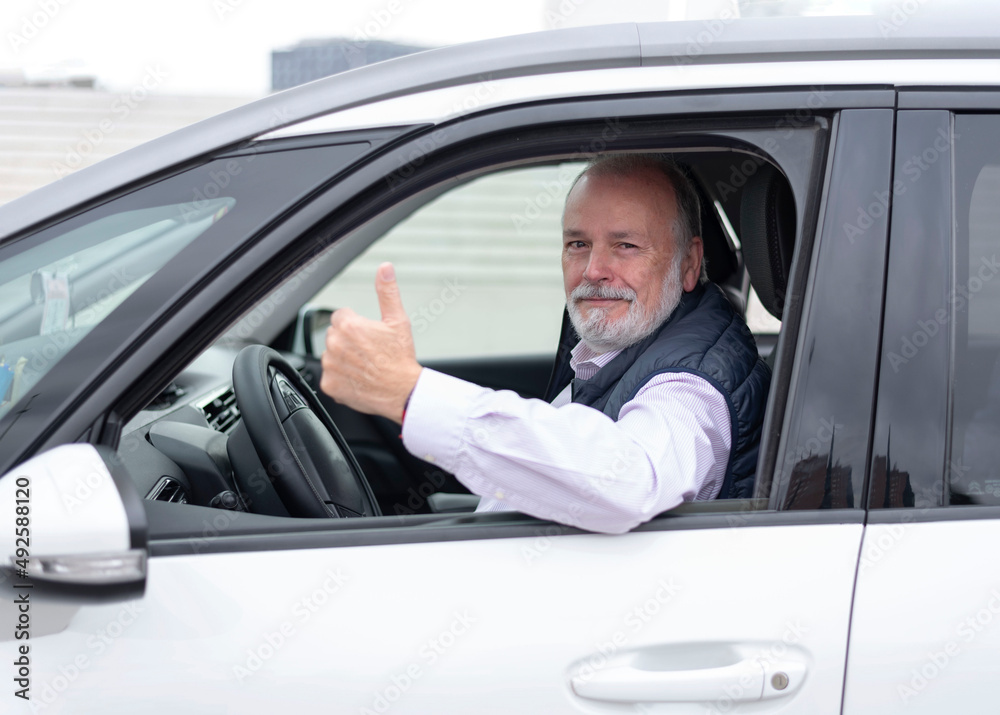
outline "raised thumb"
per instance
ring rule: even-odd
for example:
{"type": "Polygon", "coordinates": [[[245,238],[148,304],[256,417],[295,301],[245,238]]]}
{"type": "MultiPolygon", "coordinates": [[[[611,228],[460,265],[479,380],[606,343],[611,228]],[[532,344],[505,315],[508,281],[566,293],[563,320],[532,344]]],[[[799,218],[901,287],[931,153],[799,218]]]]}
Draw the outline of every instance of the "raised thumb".
{"type": "Polygon", "coordinates": [[[376,282],[376,290],[383,322],[390,323],[408,322],[408,317],[403,307],[399,289],[396,281],[394,268],[392,264],[387,262],[380,265],[377,271],[376,282]]]}

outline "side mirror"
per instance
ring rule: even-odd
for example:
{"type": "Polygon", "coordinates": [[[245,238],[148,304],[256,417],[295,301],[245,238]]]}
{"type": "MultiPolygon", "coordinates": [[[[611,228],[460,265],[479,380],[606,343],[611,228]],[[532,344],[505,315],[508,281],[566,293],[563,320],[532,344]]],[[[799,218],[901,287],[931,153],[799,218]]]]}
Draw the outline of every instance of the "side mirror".
{"type": "Polygon", "coordinates": [[[293,352],[310,357],[320,358],[325,348],[326,332],[330,324],[330,319],[334,311],[333,309],[319,307],[312,305],[305,305],[298,313],[293,341],[293,352]]]}
{"type": "Polygon", "coordinates": [[[20,584],[29,584],[38,592],[57,593],[64,596],[118,600],[141,595],[145,588],[148,526],[142,502],[131,479],[112,450],[87,444],[68,444],[45,452],[20,465],[0,479],[0,521],[11,526],[0,530],[0,563],[15,588],[20,584]]]}

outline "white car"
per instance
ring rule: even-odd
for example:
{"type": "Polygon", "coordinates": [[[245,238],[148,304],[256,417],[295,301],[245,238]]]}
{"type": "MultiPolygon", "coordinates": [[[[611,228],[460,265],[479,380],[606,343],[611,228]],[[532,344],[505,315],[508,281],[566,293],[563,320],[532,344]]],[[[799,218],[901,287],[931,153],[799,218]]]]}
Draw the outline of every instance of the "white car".
{"type": "Polygon", "coordinates": [[[930,15],[916,1],[887,16],[715,21],[570,29],[436,50],[364,68],[281,93],[126,152],[0,208],[0,508],[2,516],[4,712],[93,713],[896,713],[993,712],[1000,659],[1000,596],[1000,391],[1000,42],[992,24],[930,15]],[[683,505],[622,536],[593,534],[515,513],[472,514],[475,499],[451,476],[404,452],[394,424],[356,413],[317,394],[319,340],[332,308],[372,309],[374,265],[394,261],[423,364],[492,387],[542,395],[560,331],[559,210],[580,162],[608,150],[669,153],[699,187],[710,275],[756,326],[758,346],[774,368],[753,498],[683,505]],[[317,463],[340,519],[297,497],[300,461],[317,463]],[[311,416],[299,442],[279,426],[294,414],[311,416]]]}

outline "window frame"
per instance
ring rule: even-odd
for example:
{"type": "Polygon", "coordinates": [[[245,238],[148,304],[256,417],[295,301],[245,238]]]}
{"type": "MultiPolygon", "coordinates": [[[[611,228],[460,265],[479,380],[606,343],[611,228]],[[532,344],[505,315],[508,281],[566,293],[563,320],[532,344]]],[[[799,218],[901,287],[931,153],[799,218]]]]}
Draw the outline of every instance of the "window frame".
{"type": "MultiPolygon", "coordinates": [[[[150,360],[140,367],[135,361],[164,355],[168,346],[186,341],[185,356],[197,354],[232,321],[333,242],[385,211],[455,178],[541,159],[578,156],[581,145],[605,150],[600,130],[625,117],[630,129],[615,141],[614,149],[663,150],[727,143],[776,162],[792,176],[792,187],[809,199],[796,198],[806,209],[799,218],[804,245],[812,243],[826,161],[812,157],[795,162],[792,148],[778,146],[774,155],[746,141],[747,132],[760,131],[788,131],[812,126],[812,113],[788,130],[795,107],[808,107],[813,93],[802,89],[784,92],[755,92],[670,94],[616,99],[604,98],[512,108],[463,119],[448,126],[409,134],[321,191],[306,205],[274,227],[222,269],[217,277],[180,308],[162,331],[137,347],[119,374],[132,378],[105,421],[135,408],[133,386],[142,382],[145,394],[162,385],[179,369],[182,359],[150,360]],[[435,132],[439,138],[432,153],[416,153],[435,132]],[[399,162],[405,155],[418,157],[411,165],[399,162]],[[408,176],[400,176],[400,167],[410,170],[408,176]]],[[[785,513],[740,513],[738,520],[725,513],[689,517],[663,516],[640,528],[649,529],[726,527],[759,523],[856,523],[861,517],[858,509],[785,513]]],[[[892,93],[881,90],[831,91],[820,115],[828,118],[844,107],[883,107],[892,103],[892,93]]],[[[536,520],[526,526],[492,524],[489,520],[469,526],[475,539],[515,535],[512,531],[552,527],[536,520]]],[[[780,423],[788,397],[795,392],[785,370],[784,387],[773,392],[769,409],[770,421],[780,423]]],[[[383,524],[370,523],[371,528],[356,530],[384,543],[411,540],[412,530],[394,528],[384,535],[383,524]]],[[[786,315],[779,349],[788,361],[801,320],[800,313],[793,319],[786,315]]],[[[767,429],[762,445],[775,454],[781,434],[772,427],[767,429]]],[[[253,531],[275,537],[290,530],[291,525],[270,521],[271,528],[253,531]]],[[[155,537],[176,544],[179,534],[156,529],[155,537]]],[[[219,541],[230,544],[224,550],[240,550],[241,537],[219,541]]],[[[430,529],[424,528],[416,540],[435,540],[430,529]]],[[[337,534],[347,527],[341,525],[319,530],[337,534]]],[[[113,431],[105,431],[105,438],[117,439],[113,431]]],[[[276,548],[282,539],[268,539],[276,548]]],[[[301,530],[315,532],[315,525],[301,530]]]]}

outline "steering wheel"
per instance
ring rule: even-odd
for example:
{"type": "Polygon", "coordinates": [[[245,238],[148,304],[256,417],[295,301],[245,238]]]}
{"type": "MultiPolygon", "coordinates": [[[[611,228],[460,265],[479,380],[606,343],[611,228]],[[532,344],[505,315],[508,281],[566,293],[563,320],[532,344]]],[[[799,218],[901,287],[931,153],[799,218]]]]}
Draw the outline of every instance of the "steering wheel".
{"type": "MultiPolygon", "coordinates": [[[[230,453],[237,472],[240,461],[246,465],[245,454],[242,460],[234,452],[247,449],[246,436],[273,482],[273,488],[288,514],[299,517],[344,517],[377,516],[381,513],[366,478],[344,439],[318,398],[295,369],[277,352],[263,345],[251,345],[242,349],[234,360],[233,383],[236,400],[246,434],[241,435],[239,427],[230,440],[230,453]]],[[[268,508],[267,498],[275,499],[269,491],[250,489],[251,510],[260,513],[280,513],[280,508],[268,508]],[[265,498],[254,500],[254,490],[265,498]]],[[[266,487],[267,480],[257,479],[258,486],[266,487]]]]}

